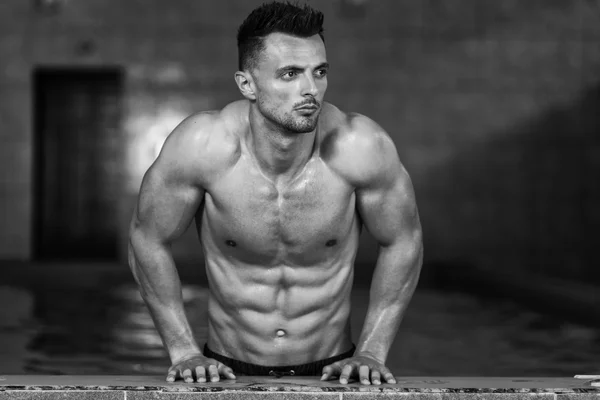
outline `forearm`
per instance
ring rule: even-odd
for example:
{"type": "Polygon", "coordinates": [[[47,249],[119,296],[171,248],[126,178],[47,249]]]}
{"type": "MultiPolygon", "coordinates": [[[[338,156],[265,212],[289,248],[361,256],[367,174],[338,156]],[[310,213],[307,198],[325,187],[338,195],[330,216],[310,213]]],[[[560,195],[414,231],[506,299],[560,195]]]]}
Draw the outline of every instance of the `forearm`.
{"type": "Polygon", "coordinates": [[[129,252],[129,264],[142,296],[148,308],[172,362],[192,354],[201,354],[186,316],[182,299],[181,284],[171,252],[167,245],[149,239],[139,230],[134,229],[130,235],[129,252]]]}
{"type": "Polygon", "coordinates": [[[380,248],[370,290],[370,297],[368,311],[357,347],[356,355],[368,355],[385,364],[388,353],[413,294],[418,281],[422,262],[422,246],[410,246],[409,250],[406,245],[398,244],[380,248]]]}

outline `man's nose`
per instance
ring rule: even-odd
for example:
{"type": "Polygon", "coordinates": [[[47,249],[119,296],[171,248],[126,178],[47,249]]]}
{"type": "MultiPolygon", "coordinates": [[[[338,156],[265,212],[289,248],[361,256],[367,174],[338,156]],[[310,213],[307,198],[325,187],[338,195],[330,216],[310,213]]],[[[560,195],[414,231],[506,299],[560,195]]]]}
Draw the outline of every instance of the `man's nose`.
{"type": "Polygon", "coordinates": [[[312,95],[310,96],[316,97],[318,93],[318,88],[315,81],[314,77],[310,74],[306,74],[304,80],[303,79],[302,95],[312,95]]]}

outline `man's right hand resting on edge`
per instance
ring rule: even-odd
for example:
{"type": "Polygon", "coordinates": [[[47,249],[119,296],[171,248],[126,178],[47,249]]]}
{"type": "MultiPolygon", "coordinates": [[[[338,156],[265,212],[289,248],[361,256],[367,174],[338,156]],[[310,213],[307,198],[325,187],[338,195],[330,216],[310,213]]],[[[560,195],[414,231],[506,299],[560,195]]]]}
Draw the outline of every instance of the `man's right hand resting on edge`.
{"type": "Polygon", "coordinates": [[[178,379],[182,379],[188,383],[192,383],[197,377],[197,382],[202,383],[207,382],[218,382],[222,376],[228,379],[236,379],[232,369],[214,359],[208,358],[200,354],[188,357],[181,360],[176,360],[169,370],[167,376],[167,382],[173,382],[178,379]]]}

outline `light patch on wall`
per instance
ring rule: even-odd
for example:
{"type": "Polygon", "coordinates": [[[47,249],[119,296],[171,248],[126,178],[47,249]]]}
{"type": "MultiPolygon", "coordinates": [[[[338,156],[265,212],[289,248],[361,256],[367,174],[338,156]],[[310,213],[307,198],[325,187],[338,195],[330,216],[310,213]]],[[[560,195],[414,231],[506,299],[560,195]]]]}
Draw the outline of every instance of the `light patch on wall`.
{"type": "Polygon", "coordinates": [[[129,76],[132,81],[150,82],[154,85],[174,85],[183,84],[189,80],[188,75],[183,67],[179,63],[175,63],[163,63],[159,65],[152,65],[144,64],[134,65],[129,68],[129,76]]]}
{"type": "Polygon", "coordinates": [[[146,109],[142,112],[131,116],[127,122],[127,130],[130,134],[130,141],[127,151],[128,185],[128,189],[136,192],[139,188],[140,183],[144,174],[158,156],[167,137],[190,113],[182,104],[167,104],[158,108],[152,113],[150,109],[146,109]]]}

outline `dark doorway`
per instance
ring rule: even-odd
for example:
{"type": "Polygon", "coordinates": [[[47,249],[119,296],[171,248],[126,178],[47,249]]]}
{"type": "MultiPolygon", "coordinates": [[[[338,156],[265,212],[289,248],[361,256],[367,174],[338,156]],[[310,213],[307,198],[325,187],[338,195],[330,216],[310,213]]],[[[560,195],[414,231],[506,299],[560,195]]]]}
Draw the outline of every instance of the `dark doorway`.
{"type": "Polygon", "coordinates": [[[33,74],[34,105],[35,157],[34,245],[36,260],[58,259],[72,260],[79,259],[116,260],[118,253],[117,214],[120,185],[119,172],[122,168],[121,123],[122,93],[124,78],[123,70],[116,68],[92,69],[88,68],[37,68],[33,74]]]}

